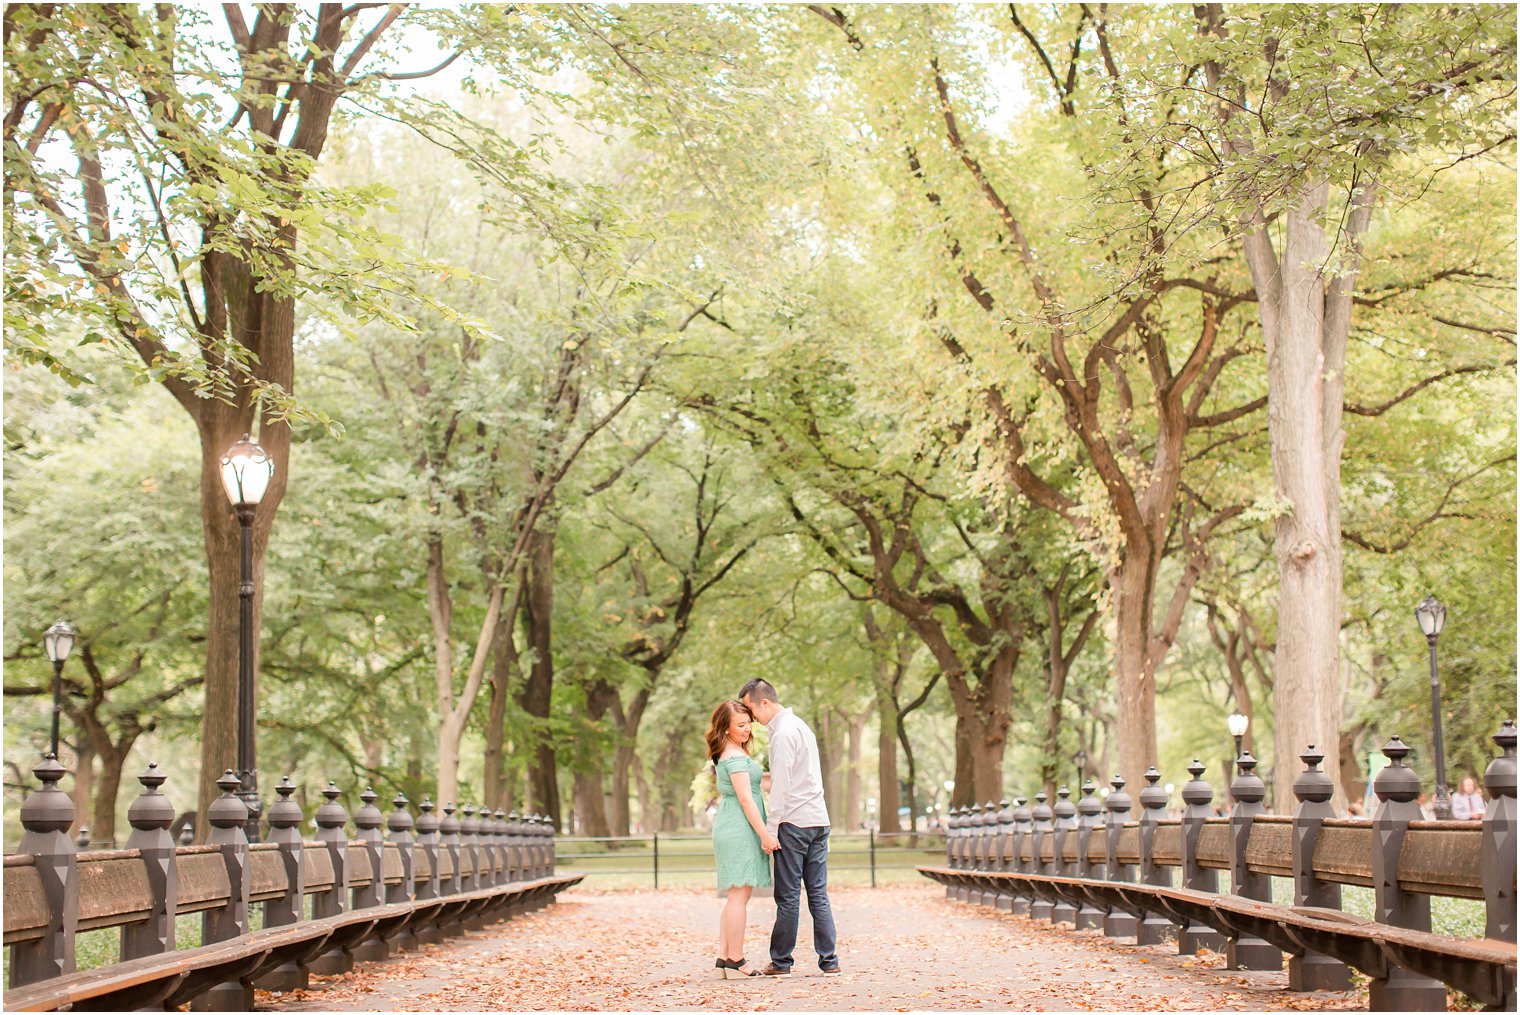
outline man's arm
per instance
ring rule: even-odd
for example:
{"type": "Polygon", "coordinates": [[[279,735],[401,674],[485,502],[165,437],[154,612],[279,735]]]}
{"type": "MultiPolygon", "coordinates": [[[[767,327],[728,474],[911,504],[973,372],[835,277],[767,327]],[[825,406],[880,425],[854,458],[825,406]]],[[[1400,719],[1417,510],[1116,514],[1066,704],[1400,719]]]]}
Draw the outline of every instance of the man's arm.
{"type": "Polygon", "coordinates": [[[771,787],[766,823],[767,830],[774,836],[779,837],[779,823],[788,805],[788,798],[792,782],[792,768],[797,752],[786,730],[780,730],[770,741],[771,787]]]}

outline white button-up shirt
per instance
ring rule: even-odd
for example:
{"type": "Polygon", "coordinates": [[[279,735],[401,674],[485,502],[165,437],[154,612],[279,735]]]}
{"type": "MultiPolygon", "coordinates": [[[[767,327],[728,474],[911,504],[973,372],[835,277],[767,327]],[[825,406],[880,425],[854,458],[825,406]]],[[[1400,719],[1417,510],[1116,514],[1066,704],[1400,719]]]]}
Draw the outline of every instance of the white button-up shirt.
{"type": "Polygon", "coordinates": [[[787,823],[800,827],[822,827],[830,824],[826,807],[816,738],[810,727],[789,708],[784,708],[774,716],[768,726],[771,785],[766,825],[771,834],[776,836],[780,824],[787,823]]]}

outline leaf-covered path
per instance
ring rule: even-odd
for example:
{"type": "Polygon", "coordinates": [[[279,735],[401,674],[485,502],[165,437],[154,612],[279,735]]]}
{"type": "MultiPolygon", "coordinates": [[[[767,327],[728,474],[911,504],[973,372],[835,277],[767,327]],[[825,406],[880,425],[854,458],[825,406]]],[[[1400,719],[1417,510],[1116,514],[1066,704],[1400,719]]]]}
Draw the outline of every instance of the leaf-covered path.
{"type": "MultiPolygon", "coordinates": [[[[1341,1009],[1366,1005],[1356,994],[1294,994],[1286,991],[1286,973],[1225,972],[1221,956],[1178,957],[1173,946],[1136,947],[1107,941],[1093,932],[1081,932],[946,901],[940,887],[928,884],[878,888],[838,888],[833,891],[843,973],[828,977],[817,972],[805,909],[794,974],[788,979],[715,980],[712,960],[719,904],[713,893],[690,890],[598,892],[577,887],[546,910],[387,962],[362,965],[346,977],[314,978],[312,990],[279,996],[259,993],[260,1009],[287,1011],[571,1010],[892,1010],[994,1008],[1020,1010],[1206,1010],[1341,1009]]],[[[763,964],[774,905],[765,898],[751,903],[747,956],[763,964]]]]}

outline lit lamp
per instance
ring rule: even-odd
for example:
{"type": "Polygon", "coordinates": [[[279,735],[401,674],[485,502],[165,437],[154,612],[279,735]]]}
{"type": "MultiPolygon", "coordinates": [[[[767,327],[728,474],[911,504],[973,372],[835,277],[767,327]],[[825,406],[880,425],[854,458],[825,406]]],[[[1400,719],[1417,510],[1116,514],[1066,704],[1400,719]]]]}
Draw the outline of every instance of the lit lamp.
{"type": "Polygon", "coordinates": [[[240,603],[237,762],[241,797],[248,808],[248,839],[257,842],[261,808],[256,785],[255,756],[253,652],[254,648],[251,526],[274,473],[274,463],[267,453],[245,433],[221,459],[221,476],[224,488],[240,526],[241,549],[239,597],[240,603]]]}
{"type": "MultiPolygon", "coordinates": [[[[1242,753],[1243,738],[1249,727],[1250,717],[1236,710],[1227,719],[1228,729],[1234,740],[1235,748],[1234,759],[1238,760],[1242,753]]],[[[1236,773],[1234,763],[1227,766],[1225,785],[1227,787],[1232,786],[1236,773]]]]}
{"type": "Polygon", "coordinates": [[[1229,716],[1227,720],[1228,729],[1235,742],[1235,757],[1239,757],[1242,751],[1243,738],[1249,727],[1250,720],[1248,716],[1237,711],[1229,716]]]}
{"type": "Polygon", "coordinates": [[[1414,610],[1421,630],[1427,639],[1429,658],[1429,676],[1431,695],[1434,755],[1436,783],[1433,811],[1437,820],[1450,820],[1452,815],[1450,798],[1445,775],[1440,683],[1437,666],[1437,642],[1444,626],[1445,606],[1432,595],[1427,595],[1414,610]]]}
{"type": "Polygon", "coordinates": [[[56,760],[59,750],[60,720],[62,695],[61,678],[64,663],[70,654],[77,634],[66,620],[60,619],[45,631],[43,640],[46,653],[53,665],[52,695],[53,699],[50,741],[50,753],[56,760]]]}

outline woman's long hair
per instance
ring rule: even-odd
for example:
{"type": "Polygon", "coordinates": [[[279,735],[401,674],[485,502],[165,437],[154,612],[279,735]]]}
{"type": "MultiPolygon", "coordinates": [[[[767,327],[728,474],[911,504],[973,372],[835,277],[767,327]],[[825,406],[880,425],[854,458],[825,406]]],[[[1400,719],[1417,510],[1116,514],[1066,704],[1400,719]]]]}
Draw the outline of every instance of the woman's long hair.
{"type": "MultiPolygon", "coordinates": [[[[735,717],[741,714],[753,722],[753,715],[748,707],[740,701],[729,700],[720,703],[712,715],[710,725],[705,737],[711,762],[717,762],[728,739],[728,734],[735,717]]],[[[750,753],[752,739],[740,745],[746,754],[750,753]]]]}

